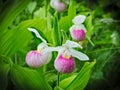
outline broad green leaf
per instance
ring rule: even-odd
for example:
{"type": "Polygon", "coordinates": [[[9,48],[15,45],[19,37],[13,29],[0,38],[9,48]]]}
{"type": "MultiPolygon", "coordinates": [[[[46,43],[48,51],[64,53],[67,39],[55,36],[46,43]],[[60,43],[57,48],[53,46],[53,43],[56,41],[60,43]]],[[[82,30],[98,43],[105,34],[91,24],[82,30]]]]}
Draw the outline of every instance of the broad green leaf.
{"type": "Polygon", "coordinates": [[[60,88],[65,88],[67,86],[74,80],[77,75],[73,75],[65,79],[60,82],[60,86],[63,86],[60,88]]]}
{"type": "Polygon", "coordinates": [[[54,18],[53,19],[53,42],[55,46],[61,45],[61,43],[60,30],[58,24],[58,13],[56,13],[54,18]]]}
{"type": "Polygon", "coordinates": [[[45,7],[40,7],[39,9],[34,12],[34,17],[35,19],[42,18],[46,19],[47,21],[46,25],[47,25],[46,29],[49,30],[52,28],[52,22],[51,24],[52,20],[53,17],[50,12],[47,12],[46,14],[45,10],[46,12],[45,7]]]}
{"type": "MultiPolygon", "coordinates": [[[[77,75],[73,75],[65,79],[60,82],[60,88],[62,88],[64,90],[83,90],[87,84],[90,77],[90,74],[91,70],[95,63],[95,61],[90,63],[88,62],[86,62],[79,73],[77,75]]],[[[59,90],[56,86],[55,90],[59,90]]]]}
{"type": "Polygon", "coordinates": [[[4,6],[2,9],[0,16],[0,32],[8,28],[9,24],[10,26],[11,24],[14,20],[17,15],[22,11],[23,11],[29,2],[31,0],[8,0],[8,1],[4,6]]]}
{"type": "Polygon", "coordinates": [[[50,86],[46,81],[43,73],[39,73],[35,70],[19,66],[14,64],[12,68],[10,74],[11,72],[11,78],[17,89],[18,90],[52,90],[50,86]]]}
{"type": "Polygon", "coordinates": [[[2,39],[1,37],[0,51],[1,50],[0,54],[2,54],[10,56],[12,55],[17,51],[21,49],[26,47],[30,41],[32,37],[32,34],[26,29],[29,27],[34,27],[39,30],[43,30],[44,32],[46,20],[42,19],[35,19],[33,20],[28,20],[21,23],[17,26],[11,30],[9,30],[5,33],[1,35],[2,39]]]}
{"type": "Polygon", "coordinates": [[[70,27],[71,27],[73,23],[72,24],[72,19],[75,17],[76,13],[76,9],[74,0],[71,0],[71,2],[68,9],[68,15],[63,17],[62,16],[59,22],[60,28],[60,29],[65,30],[67,32],[68,32],[70,27]]]}
{"type": "Polygon", "coordinates": [[[74,0],[71,0],[68,10],[68,14],[69,22],[71,22],[70,25],[72,22],[72,20],[76,14],[76,9],[74,0]]]}
{"type": "Polygon", "coordinates": [[[7,77],[11,66],[11,62],[10,59],[4,56],[0,56],[0,90],[6,90],[7,85],[8,81],[8,77],[7,77]]]}
{"type": "Polygon", "coordinates": [[[92,33],[93,29],[92,19],[92,15],[89,15],[86,19],[85,21],[85,25],[87,30],[87,35],[90,39],[91,37],[91,36],[93,32],[92,33]]]}
{"type": "Polygon", "coordinates": [[[95,61],[90,63],[88,62],[87,61],[81,70],[76,77],[65,89],[66,90],[83,90],[87,84],[90,77],[90,74],[91,70],[95,63],[95,61]]]}
{"type": "Polygon", "coordinates": [[[90,15],[86,18],[85,23],[85,24],[87,31],[87,37],[86,37],[91,44],[93,47],[94,45],[94,44],[91,39],[91,35],[93,34],[93,28],[92,19],[92,15],[90,15]]]}
{"type": "Polygon", "coordinates": [[[39,8],[39,9],[34,12],[34,18],[45,18],[45,7],[40,8],[42,7],[39,8]]]}
{"type": "Polygon", "coordinates": [[[69,17],[68,16],[64,16],[63,18],[62,16],[59,22],[60,29],[64,30],[64,31],[68,32],[71,25],[69,23],[69,17]]]}
{"type": "Polygon", "coordinates": [[[30,2],[27,7],[28,11],[32,14],[37,4],[37,2],[35,1],[31,2],[30,2]]]}
{"type": "Polygon", "coordinates": [[[61,88],[62,87],[56,86],[54,90],[65,90],[61,88]]]}

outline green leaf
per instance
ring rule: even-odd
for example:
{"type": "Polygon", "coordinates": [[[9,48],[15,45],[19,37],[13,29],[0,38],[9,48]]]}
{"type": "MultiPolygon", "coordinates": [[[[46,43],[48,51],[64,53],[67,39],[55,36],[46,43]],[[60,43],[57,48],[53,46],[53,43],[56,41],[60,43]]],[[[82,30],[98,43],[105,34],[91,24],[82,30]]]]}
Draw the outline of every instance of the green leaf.
{"type": "Polygon", "coordinates": [[[2,31],[8,28],[9,24],[10,26],[11,24],[14,20],[17,15],[26,8],[26,7],[29,2],[29,0],[11,0],[13,1],[9,0],[8,1],[4,6],[1,12],[0,17],[0,31],[2,31]]]}
{"type": "Polygon", "coordinates": [[[85,21],[85,25],[87,30],[87,35],[90,39],[91,37],[91,36],[93,32],[92,33],[93,29],[92,19],[92,15],[89,15],[86,19],[85,21]]]}
{"type": "Polygon", "coordinates": [[[64,30],[64,31],[68,32],[71,25],[70,25],[69,21],[69,17],[67,16],[65,16],[61,18],[59,22],[60,29],[64,30]]]}
{"type": "Polygon", "coordinates": [[[65,79],[60,82],[60,86],[63,86],[60,88],[65,88],[67,86],[74,80],[77,75],[73,75],[65,79]]]}
{"type": "Polygon", "coordinates": [[[17,26],[11,30],[6,31],[6,33],[5,33],[0,36],[1,38],[0,50],[1,50],[0,54],[3,54],[9,56],[13,55],[15,52],[26,47],[30,41],[32,37],[31,31],[30,33],[27,29],[29,27],[35,27],[36,29],[44,31],[45,27],[46,20],[42,19],[35,19],[33,20],[28,20],[21,23],[17,26]]]}
{"type": "Polygon", "coordinates": [[[27,8],[30,13],[32,14],[34,10],[37,5],[37,3],[38,2],[34,1],[29,3],[27,8]]]}
{"type": "Polygon", "coordinates": [[[39,73],[35,70],[23,67],[17,65],[13,65],[12,69],[11,70],[11,76],[12,80],[15,85],[17,89],[18,90],[52,90],[50,86],[46,81],[43,73],[39,73]]]}
{"type": "Polygon", "coordinates": [[[0,56],[0,90],[6,90],[7,85],[8,81],[8,77],[7,77],[11,66],[11,62],[10,59],[4,56],[0,56]]]}
{"type": "Polygon", "coordinates": [[[87,61],[81,70],[76,77],[65,89],[66,90],[71,90],[69,89],[74,90],[83,90],[87,84],[90,77],[90,74],[91,70],[95,63],[95,61],[90,63],[88,62],[87,61]]]}
{"type": "Polygon", "coordinates": [[[93,42],[91,41],[91,37],[93,33],[93,28],[92,19],[92,15],[90,15],[86,18],[85,23],[85,24],[87,31],[87,38],[89,42],[90,42],[92,46],[95,46],[93,42]]]}
{"type": "Polygon", "coordinates": [[[59,22],[60,28],[61,29],[65,30],[67,33],[69,30],[69,29],[72,25],[72,20],[76,15],[76,9],[74,0],[72,0],[69,6],[68,11],[68,15],[61,18],[59,22]]]}
{"type": "Polygon", "coordinates": [[[44,12],[46,11],[45,7],[40,7],[39,9],[34,12],[34,17],[35,19],[39,18],[43,18],[47,20],[46,26],[47,25],[46,29],[48,30],[52,29],[52,24],[51,26],[52,22],[52,19],[53,17],[50,12],[46,12],[48,13],[44,12]]]}
{"type": "Polygon", "coordinates": [[[68,10],[68,14],[69,22],[73,23],[72,22],[72,20],[76,14],[76,9],[74,0],[71,0],[68,10]]]}
{"type": "Polygon", "coordinates": [[[40,7],[39,9],[34,12],[34,18],[46,18],[45,15],[45,7],[40,7]]]}
{"type": "Polygon", "coordinates": [[[53,42],[55,46],[61,45],[61,37],[59,28],[58,23],[58,13],[55,13],[55,15],[53,19],[53,32],[54,40],[53,38],[54,41],[53,42]]]}
{"type": "MultiPolygon", "coordinates": [[[[91,70],[95,63],[95,61],[90,63],[88,62],[86,62],[79,73],[77,74],[79,75],[73,75],[65,79],[60,82],[60,88],[64,89],[65,90],[83,90],[87,84],[90,77],[90,74],[91,70]]],[[[57,90],[56,88],[55,90],[57,90]]]]}

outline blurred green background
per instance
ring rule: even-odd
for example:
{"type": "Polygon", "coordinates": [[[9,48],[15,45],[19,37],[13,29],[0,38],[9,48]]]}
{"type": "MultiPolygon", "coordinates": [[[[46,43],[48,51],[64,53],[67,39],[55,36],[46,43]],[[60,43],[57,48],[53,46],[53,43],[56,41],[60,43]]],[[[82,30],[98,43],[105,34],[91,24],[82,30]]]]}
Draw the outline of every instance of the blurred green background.
{"type": "MultiPolygon", "coordinates": [[[[20,74],[26,72],[33,75],[34,71],[29,73],[29,70],[23,69],[19,74],[14,70],[18,70],[20,65],[22,67],[28,67],[25,62],[25,57],[27,52],[33,49],[34,50],[41,41],[40,40],[32,36],[27,30],[28,27],[33,27],[39,30],[39,34],[40,32],[44,38],[46,38],[49,43],[54,44],[52,38],[50,38],[52,35],[52,20],[54,12],[55,12],[49,5],[49,0],[46,1],[48,1],[48,5],[45,5],[45,1],[43,0],[0,0],[0,60],[1,58],[0,65],[0,87],[5,89],[6,87],[6,90],[18,90],[18,87],[16,85],[20,84],[19,82],[15,81],[14,80],[15,77],[20,74]],[[11,69],[10,68],[13,62],[19,66],[14,66],[18,69],[13,70],[11,69]],[[47,6],[47,19],[45,13],[45,9],[47,6]],[[10,71],[11,72],[16,73],[16,75],[11,75],[10,71]],[[45,30],[46,25],[46,21],[48,23],[47,26],[47,30],[45,30]]],[[[76,14],[83,14],[87,16],[87,20],[85,21],[85,25],[88,31],[88,36],[87,40],[83,43],[84,51],[89,57],[91,62],[95,59],[96,59],[96,63],[91,72],[91,75],[87,85],[84,89],[85,90],[120,90],[120,77],[119,79],[120,71],[120,17],[120,1],[118,0],[74,0],[75,4],[73,8],[73,11],[75,7],[76,11],[76,14]]],[[[68,24],[66,16],[67,16],[68,12],[67,13],[68,9],[63,13],[59,15],[62,17],[58,22],[60,26],[61,32],[64,37],[64,38],[60,39],[64,42],[68,39],[71,39],[69,33],[69,28],[72,24],[70,21],[69,25],[66,24],[68,24]]],[[[55,55],[53,55],[53,59],[52,60],[48,65],[47,71],[53,72],[52,74],[48,74],[43,78],[52,77],[48,81],[51,86],[55,88],[56,78],[55,71],[53,65],[55,55]]],[[[76,61],[76,67],[77,65],[76,72],[77,72],[81,69],[84,63],[77,60],[76,61]]],[[[70,76],[68,75],[67,75],[63,77],[61,75],[61,79],[70,76]]],[[[48,87],[49,89],[49,85],[48,84],[47,88],[43,88],[42,90],[47,90],[48,87]]],[[[40,77],[37,72],[35,72],[38,77],[39,79],[40,77]]],[[[73,12],[69,13],[74,16],[73,12]]],[[[41,70],[41,67],[36,70],[41,70]]],[[[31,89],[27,88],[27,90],[33,90],[31,89]]],[[[38,85],[39,83],[41,83],[36,81],[38,85]]],[[[67,5],[67,9],[69,6],[70,5],[67,5]]],[[[47,82],[42,81],[45,83],[47,82]]],[[[41,76],[42,78],[42,73],[41,76]]]]}

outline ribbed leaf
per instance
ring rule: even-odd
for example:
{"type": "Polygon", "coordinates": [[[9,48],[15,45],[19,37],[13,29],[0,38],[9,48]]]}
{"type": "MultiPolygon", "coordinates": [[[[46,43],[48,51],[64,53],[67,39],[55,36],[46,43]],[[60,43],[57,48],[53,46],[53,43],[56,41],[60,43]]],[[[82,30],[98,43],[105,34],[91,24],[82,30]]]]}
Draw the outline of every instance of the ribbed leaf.
{"type": "Polygon", "coordinates": [[[59,20],[60,29],[65,30],[67,33],[69,30],[70,26],[69,21],[69,17],[67,16],[63,16],[65,17],[61,17],[60,22],[59,20]]]}
{"type": "Polygon", "coordinates": [[[32,14],[37,4],[37,3],[38,2],[34,1],[29,3],[27,8],[30,13],[32,14]]]}
{"type": "Polygon", "coordinates": [[[1,50],[0,54],[2,54],[10,56],[14,54],[14,53],[22,48],[23,48],[28,45],[28,43],[31,39],[32,38],[32,34],[26,29],[29,27],[34,27],[40,30],[44,30],[45,29],[46,21],[47,20],[41,19],[36,19],[38,20],[34,19],[36,20],[28,20],[21,23],[16,27],[11,30],[8,30],[6,33],[2,34],[1,39],[0,50],[1,50]]]}
{"type": "Polygon", "coordinates": [[[8,77],[8,73],[10,69],[11,63],[9,58],[2,56],[0,56],[0,90],[6,90],[7,85],[8,81],[7,78],[8,80],[7,75],[8,77]]]}
{"type": "Polygon", "coordinates": [[[90,77],[90,74],[91,70],[95,63],[95,61],[90,63],[86,62],[85,64],[74,80],[64,89],[66,90],[83,90],[87,84],[90,77]]]}
{"type": "Polygon", "coordinates": [[[27,6],[30,0],[8,0],[8,1],[4,6],[2,9],[0,16],[0,31],[7,29],[10,24],[11,26],[11,24],[14,20],[17,15],[27,6]]]}
{"type": "Polygon", "coordinates": [[[92,15],[90,15],[86,18],[85,23],[85,24],[87,31],[87,36],[90,37],[91,37],[91,36],[93,32],[92,33],[93,28],[92,21],[92,15]]]}
{"type": "Polygon", "coordinates": [[[77,75],[73,75],[65,79],[60,82],[60,87],[61,85],[63,89],[64,88],[70,84],[75,78],[77,75]]]}
{"type": "Polygon", "coordinates": [[[90,42],[93,47],[94,45],[94,44],[91,40],[91,36],[93,32],[92,17],[92,15],[90,15],[86,18],[85,23],[85,24],[87,31],[87,38],[89,42],[90,42]]]}
{"type": "Polygon", "coordinates": [[[71,25],[72,27],[73,22],[72,24],[72,20],[76,14],[76,10],[74,2],[74,0],[71,0],[71,2],[68,9],[68,16],[65,16],[61,18],[59,22],[60,28],[61,29],[62,29],[68,32],[70,27],[71,25]]]}
{"type": "Polygon", "coordinates": [[[58,15],[57,17],[58,13],[56,13],[54,17],[53,24],[53,30],[54,42],[53,42],[55,46],[60,45],[61,45],[61,41],[60,32],[58,25],[58,15]]]}
{"type": "MultiPolygon", "coordinates": [[[[91,70],[95,63],[95,61],[90,63],[86,62],[85,64],[82,68],[80,72],[76,75],[73,75],[65,79],[60,82],[60,88],[62,88],[64,90],[83,90],[87,84],[90,77],[90,74],[91,70]]],[[[55,89],[56,90],[60,90],[57,86],[55,89]]]]}
{"type": "Polygon", "coordinates": [[[72,20],[76,14],[76,9],[74,0],[71,0],[68,10],[68,12],[69,22],[73,23],[72,22],[72,20]]]}
{"type": "Polygon", "coordinates": [[[17,90],[52,90],[48,83],[46,81],[44,77],[43,73],[39,73],[35,70],[34,70],[27,68],[16,65],[13,65],[12,69],[11,70],[11,76],[12,80],[15,85],[17,90]]]}

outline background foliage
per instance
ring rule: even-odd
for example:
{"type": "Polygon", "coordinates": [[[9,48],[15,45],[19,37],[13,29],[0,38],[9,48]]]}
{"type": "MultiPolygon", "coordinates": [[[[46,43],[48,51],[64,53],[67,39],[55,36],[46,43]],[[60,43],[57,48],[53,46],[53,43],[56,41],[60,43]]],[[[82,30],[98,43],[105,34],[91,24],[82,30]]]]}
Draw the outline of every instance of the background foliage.
{"type": "Polygon", "coordinates": [[[57,43],[64,43],[67,39],[71,39],[69,33],[69,28],[72,24],[72,20],[75,15],[79,14],[83,14],[87,16],[85,23],[84,23],[87,29],[87,38],[82,44],[84,48],[83,52],[87,53],[90,59],[90,62],[81,62],[75,59],[76,65],[76,69],[73,73],[65,75],[66,74],[61,74],[60,81],[60,86],[56,86],[57,77],[56,72],[53,66],[54,61],[56,54],[54,54],[50,63],[45,67],[47,67],[45,70],[44,66],[36,69],[31,68],[26,65],[25,60],[26,53],[31,50],[34,50],[41,41],[34,37],[35,36],[26,29],[29,27],[33,27],[37,29],[42,35],[50,44],[55,45],[56,41],[54,41],[53,18],[55,12],[49,5],[49,0],[48,1],[47,12],[47,16],[46,18],[45,4],[44,0],[0,0],[0,13],[1,11],[0,18],[0,90],[30,90],[36,89],[37,90],[53,90],[51,89],[60,90],[116,90],[120,90],[120,81],[119,77],[120,73],[119,67],[120,69],[119,55],[120,57],[120,19],[119,14],[120,16],[120,1],[118,0],[110,1],[112,0],[73,0],[74,2],[73,4],[67,5],[67,10],[59,15],[60,17],[58,21],[59,25],[60,33],[60,38],[62,42],[57,43]]]}

